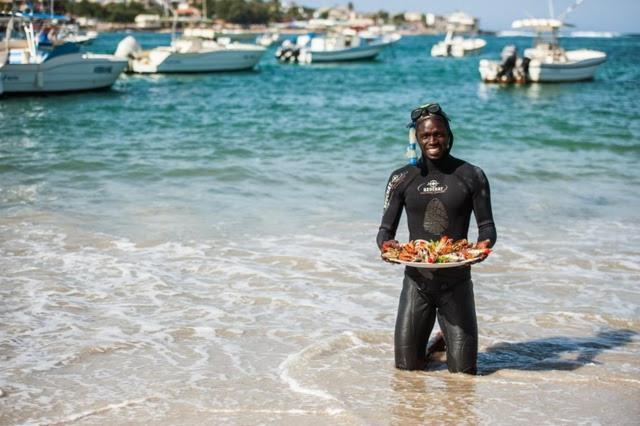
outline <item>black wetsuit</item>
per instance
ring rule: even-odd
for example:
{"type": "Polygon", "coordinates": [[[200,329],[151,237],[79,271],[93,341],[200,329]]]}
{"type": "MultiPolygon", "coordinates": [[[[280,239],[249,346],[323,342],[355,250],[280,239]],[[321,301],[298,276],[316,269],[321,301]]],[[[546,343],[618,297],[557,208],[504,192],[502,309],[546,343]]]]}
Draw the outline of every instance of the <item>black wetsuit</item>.
{"type": "MultiPolygon", "coordinates": [[[[416,166],[408,165],[393,172],[386,187],[384,211],[377,239],[378,247],[385,241],[394,239],[403,208],[406,209],[410,239],[436,240],[445,235],[456,240],[467,237],[471,213],[475,215],[479,233],[479,242],[488,238],[493,246],[497,237],[492,215],[488,180],[480,168],[446,154],[441,160],[433,161],[423,157],[416,166]]],[[[425,361],[427,342],[437,316],[445,337],[448,367],[451,372],[463,372],[475,374],[477,357],[477,326],[470,266],[434,270],[406,267],[395,330],[395,360],[398,368],[411,370],[421,368],[425,361]]]]}

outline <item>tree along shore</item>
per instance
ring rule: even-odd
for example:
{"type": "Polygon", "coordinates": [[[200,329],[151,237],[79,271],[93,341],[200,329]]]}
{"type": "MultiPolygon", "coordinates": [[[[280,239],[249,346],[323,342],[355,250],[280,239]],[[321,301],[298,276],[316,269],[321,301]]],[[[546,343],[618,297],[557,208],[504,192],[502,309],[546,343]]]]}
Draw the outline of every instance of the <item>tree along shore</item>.
{"type": "MultiPolygon", "coordinates": [[[[242,25],[261,24],[265,25],[277,22],[287,22],[299,20],[307,20],[313,18],[316,9],[304,6],[282,7],[279,0],[205,0],[207,4],[203,6],[201,2],[197,3],[199,13],[206,12],[204,18],[221,20],[229,23],[242,25]]],[[[105,23],[122,24],[133,24],[136,16],[140,14],[154,14],[162,16],[169,16],[171,12],[158,5],[147,5],[138,2],[114,3],[103,5],[85,0],[78,2],[71,0],[58,0],[54,3],[55,13],[69,15],[76,17],[92,18],[105,23]]],[[[381,10],[366,16],[379,23],[402,25],[405,21],[403,13],[392,15],[385,11],[381,10]]],[[[324,11],[319,18],[328,18],[328,12],[324,11]]],[[[350,2],[348,7],[351,11],[353,6],[350,2]]]]}

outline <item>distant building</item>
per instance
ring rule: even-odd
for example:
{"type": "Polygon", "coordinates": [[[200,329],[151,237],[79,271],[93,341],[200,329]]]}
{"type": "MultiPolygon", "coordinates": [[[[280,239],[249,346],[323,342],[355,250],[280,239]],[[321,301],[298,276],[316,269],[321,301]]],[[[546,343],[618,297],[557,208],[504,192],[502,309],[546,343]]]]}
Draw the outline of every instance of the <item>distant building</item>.
{"type": "Polygon", "coordinates": [[[450,27],[451,28],[458,31],[478,31],[479,20],[471,15],[462,11],[457,11],[447,16],[447,22],[450,27]]]}
{"type": "Polygon", "coordinates": [[[161,17],[158,15],[144,14],[140,14],[135,17],[135,23],[137,28],[142,29],[158,29],[162,27],[161,17]]]}
{"type": "Polygon", "coordinates": [[[177,15],[181,17],[188,17],[196,19],[201,17],[201,13],[199,9],[193,6],[186,2],[180,2],[175,9],[177,15]]]}
{"type": "Polygon", "coordinates": [[[418,23],[422,21],[422,13],[418,12],[405,12],[404,15],[404,20],[408,23],[418,23]]]}
{"type": "Polygon", "coordinates": [[[460,11],[456,11],[446,16],[437,15],[430,13],[426,13],[424,19],[424,26],[431,32],[445,32],[448,30],[453,30],[459,32],[474,32],[478,30],[479,20],[466,12],[460,11]]]}
{"type": "Polygon", "coordinates": [[[313,15],[313,19],[324,19],[341,22],[356,19],[358,14],[354,11],[349,10],[347,7],[334,7],[330,8],[324,7],[316,10],[313,15]]]}
{"type": "Polygon", "coordinates": [[[447,29],[447,17],[445,16],[436,15],[432,13],[425,14],[425,19],[424,23],[427,29],[431,32],[445,32],[447,29]]]}
{"type": "Polygon", "coordinates": [[[425,25],[428,27],[434,27],[436,22],[436,15],[432,13],[429,13],[425,14],[425,25]]]}
{"type": "Polygon", "coordinates": [[[368,28],[368,27],[376,25],[376,21],[374,19],[367,17],[357,17],[354,19],[350,19],[347,23],[347,25],[353,28],[368,28]]]}

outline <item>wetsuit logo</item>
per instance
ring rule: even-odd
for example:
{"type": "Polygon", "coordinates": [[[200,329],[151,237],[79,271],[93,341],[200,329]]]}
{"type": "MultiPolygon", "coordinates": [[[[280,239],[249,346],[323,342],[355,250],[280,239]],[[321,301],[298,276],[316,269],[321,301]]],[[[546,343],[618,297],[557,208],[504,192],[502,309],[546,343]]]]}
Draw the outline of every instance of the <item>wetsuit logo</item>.
{"type": "Polygon", "coordinates": [[[433,198],[428,204],[426,208],[423,223],[423,227],[426,231],[436,235],[441,235],[449,226],[449,217],[446,209],[443,203],[437,198],[433,198]]]}
{"type": "Polygon", "coordinates": [[[441,185],[437,180],[433,179],[428,182],[418,185],[418,192],[421,194],[435,194],[444,193],[447,189],[447,185],[441,185]]]}
{"type": "Polygon", "coordinates": [[[390,179],[386,188],[385,195],[383,210],[384,212],[388,208],[393,191],[404,181],[408,173],[406,171],[396,175],[393,175],[390,179]]]}

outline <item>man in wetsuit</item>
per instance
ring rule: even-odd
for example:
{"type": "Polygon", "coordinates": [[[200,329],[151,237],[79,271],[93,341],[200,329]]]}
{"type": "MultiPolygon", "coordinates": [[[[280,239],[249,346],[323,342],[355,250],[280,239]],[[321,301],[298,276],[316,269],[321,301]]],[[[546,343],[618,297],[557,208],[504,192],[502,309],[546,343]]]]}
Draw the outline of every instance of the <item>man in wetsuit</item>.
{"type": "MultiPolygon", "coordinates": [[[[406,210],[410,239],[438,240],[445,235],[455,240],[467,238],[471,212],[474,213],[478,228],[479,240],[492,247],[497,236],[492,214],[489,185],[486,177],[480,168],[450,155],[453,139],[448,117],[438,104],[426,104],[412,111],[411,118],[422,155],[416,165],[408,165],[393,172],[386,187],[383,215],[376,242],[381,250],[384,245],[398,245],[395,236],[402,212],[406,210]]],[[[427,343],[437,317],[443,333],[449,371],[476,374],[478,345],[477,326],[471,269],[469,265],[461,267],[436,269],[406,267],[395,329],[395,362],[397,368],[409,370],[423,369],[427,361],[427,343]]]]}

